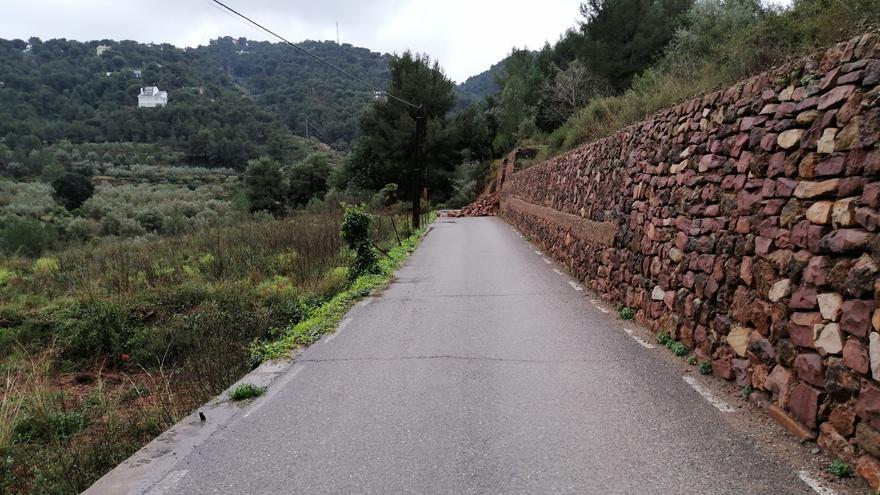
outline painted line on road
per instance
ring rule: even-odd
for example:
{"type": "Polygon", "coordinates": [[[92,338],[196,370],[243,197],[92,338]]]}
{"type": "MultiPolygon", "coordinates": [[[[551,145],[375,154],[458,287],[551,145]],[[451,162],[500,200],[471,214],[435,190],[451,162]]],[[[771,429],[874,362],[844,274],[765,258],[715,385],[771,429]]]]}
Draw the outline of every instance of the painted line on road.
{"type": "Polygon", "coordinates": [[[162,480],[151,488],[147,493],[147,495],[163,495],[175,486],[189,471],[187,470],[175,470],[166,475],[162,480]]]}
{"type": "Polygon", "coordinates": [[[835,491],[822,485],[819,481],[811,476],[808,471],[802,470],[797,473],[800,479],[810,487],[815,492],[820,495],[837,495],[835,491]]]}
{"type": "Polygon", "coordinates": [[[638,343],[642,346],[648,349],[654,349],[655,347],[654,345],[642,339],[636,335],[634,335],[632,330],[627,328],[623,328],[625,332],[638,343]]]}
{"type": "Polygon", "coordinates": [[[326,337],[323,341],[324,343],[328,343],[332,340],[352,321],[351,317],[345,319],[340,323],[335,331],[331,334],[326,337]]]}
{"type": "Polygon", "coordinates": [[[538,250],[534,250],[535,254],[539,256],[543,256],[543,253],[540,251],[538,250]]]}
{"type": "Polygon", "coordinates": [[[553,269],[553,270],[557,275],[564,276],[564,273],[560,270],[556,268],[553,269]]]}
{"type": "Polygon", "coordinates": [[[368,305],[372,302],[372,298],[366,298],[358,303],[358,305],[362,307],[366,307],[368,305]]]}
{"type": "Polygon", "coordinates": [[[245,419],[264,405],[281,389],[305,368],[305,366],[301,364],[294,364],[288,372],[280,379],[274,383],[270,383],[269,391],[262,397],[257,400],[250,409],[241,416],[245,419]]]}
{"type": "Polygon", "coordinates": [[[547,265],[552,264],[552,261],[548,259],[545,257],[544,256],[543,260],[547,265]]]}
{"type": "Polygon", "coordinates": [[[579,284],[573,281],[569,281],[568,283],[574,290],[578,291],[582,291],[584,290],[582,286],[579,284]]]}
{"type": "Polygon", "coordinates": [[[683,380],[687,383],[698,393],[712,405],[722,412],[734,412],[737,410],[725,402],[717,398],[694,377],[690,376],[682,376],[683,380]]]}

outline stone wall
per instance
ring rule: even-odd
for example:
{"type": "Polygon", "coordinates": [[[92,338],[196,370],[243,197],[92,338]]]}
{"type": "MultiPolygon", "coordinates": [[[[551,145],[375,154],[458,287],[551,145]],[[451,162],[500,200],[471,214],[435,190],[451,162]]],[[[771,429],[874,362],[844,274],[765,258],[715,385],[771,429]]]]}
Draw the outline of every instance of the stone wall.
{"type": "Polygon", "coordinates": [[[815,438],[831,454],[855,466],[874,488],[880,488],[880,315],[880,272],[878,268],[880,212],[880,36],[867,34],[721,90],[680,104],[619,132],[507,177],[502,189],[501,212],[588,285],[608,299],[638,309],[637,318],[657,332],[664,331],[693,350],[698,359],[711,361],[713,374],[754,389],[775,419],[803,438],[815,438]]]}

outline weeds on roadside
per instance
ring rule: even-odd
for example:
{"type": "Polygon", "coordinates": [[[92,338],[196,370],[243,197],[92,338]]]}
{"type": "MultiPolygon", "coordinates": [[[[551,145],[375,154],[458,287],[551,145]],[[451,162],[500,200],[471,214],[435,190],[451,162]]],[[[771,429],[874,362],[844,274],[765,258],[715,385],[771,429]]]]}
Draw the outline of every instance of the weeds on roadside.
{"type": "Polygon", "coordinates": [[[711,362],[707,360],[700,363],[698,369],[700,373],[704,375],[708,375],[712,373],[712,369],[711,362]]]}
{"type": "Polygon", "coordinates": [[[258,386],[248,383],[243,383],[236,387],[229,395],[230,399],[234,401],[242,401],[252,399],[264,395],[268,388],[264,386],[258,386]]]}
{"type": "Polygon", "coordinates": [[[635,315],[635,310],[630,307],[621,307],[618,311],[618,315],[620,319],[625,320],[630,320],[634,319],[635,315]]]}
{"type": "Polygon", "coordinates": [[[848,464],[838,459],[836,459],[828,466],[827,471],[831,474],[839,478],[847,478],[851,477],[854,473],[853,468],[848,464]]]}

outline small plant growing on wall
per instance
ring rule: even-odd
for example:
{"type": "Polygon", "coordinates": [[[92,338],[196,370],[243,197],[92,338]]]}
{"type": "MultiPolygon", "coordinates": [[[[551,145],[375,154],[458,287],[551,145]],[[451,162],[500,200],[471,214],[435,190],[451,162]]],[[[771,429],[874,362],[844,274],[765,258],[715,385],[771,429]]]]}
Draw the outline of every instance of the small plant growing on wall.
{"type": "Polygon", "coordinates": [[[618,311],[618,316],[623,320],[630,320],[634,319],[635,313],[635,309],[628,307],[621,307],[618,311]]]}

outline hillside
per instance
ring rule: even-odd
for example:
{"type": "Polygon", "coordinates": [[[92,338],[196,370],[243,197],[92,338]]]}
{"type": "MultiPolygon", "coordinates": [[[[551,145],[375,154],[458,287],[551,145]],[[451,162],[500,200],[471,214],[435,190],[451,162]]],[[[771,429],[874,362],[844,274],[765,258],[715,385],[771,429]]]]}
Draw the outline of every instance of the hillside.
{"type": "MultiPolygon", "coordinates": [[[[188,160],[202,165],[241,168],[246,160],[265,153],[281,160],[294,145],[292,135],[305,136],[307,120],[310,135],[339,149],[346,149],[358,133],[357,116],[373,95],[360,84],[292,49],[273,43],[227,38],[216,39],[207,46],[181,49],[165,43],[160,45],[108,40],[81,42],[61,39],[42,41],[33,37],[29,40],[0,40],[0,135],[8,149],[31,149],[65,140],[76,142],[130,141],[176,145],[186,152],[188,160]],[[140,86],[155,84],[170,94],[169,107],[141,112],[135,107],[140,86]]],[[[361,48],[329,42],[303,42],[304,48],[378,85],[384,85],[387,75],[387,56],[361,48]]]]}
{"type": "Polygon", "coordinates": [[[498,89],[497,79],[503,70],[507,57],[493,65],[487,70],[468,78],[463,82],[457,85],[455,89],[457,100],[456,105],[456,109],[461,109],[472,103],[476,103],[496,93],[498,89]]]}

